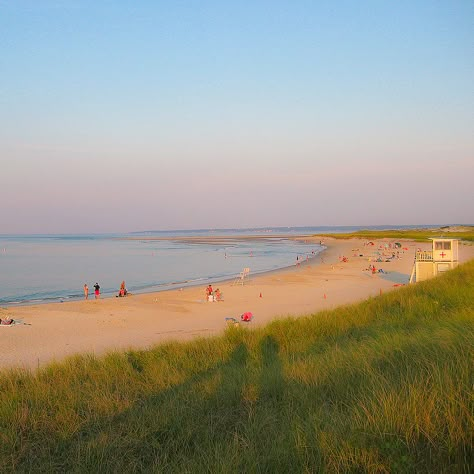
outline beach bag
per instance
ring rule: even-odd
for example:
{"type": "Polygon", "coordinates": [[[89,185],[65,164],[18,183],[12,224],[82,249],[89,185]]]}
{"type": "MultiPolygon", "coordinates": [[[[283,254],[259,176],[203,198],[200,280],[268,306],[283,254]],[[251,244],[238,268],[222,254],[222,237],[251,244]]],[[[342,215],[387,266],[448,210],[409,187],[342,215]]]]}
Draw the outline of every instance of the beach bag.
{"type": "Polygon", "coordinates": [[[241,315],[241,320],[244,321],[248,322],[251,321],[252,317],[253,316],[251,312],[246,312],[241,315]]]}

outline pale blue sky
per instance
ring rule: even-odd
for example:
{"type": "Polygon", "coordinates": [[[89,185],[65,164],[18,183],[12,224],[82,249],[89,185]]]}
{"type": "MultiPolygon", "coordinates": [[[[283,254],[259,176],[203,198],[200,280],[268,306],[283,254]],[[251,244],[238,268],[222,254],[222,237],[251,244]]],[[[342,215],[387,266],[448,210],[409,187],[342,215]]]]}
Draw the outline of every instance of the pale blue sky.
{"type": "Polygon", "coordinates": [[[474,174],[474,1],[415,1],[146,1],[0,0],[0,233],[101,232],[218,227],[459,223],[474,223],[472,182],[474,174]]]}

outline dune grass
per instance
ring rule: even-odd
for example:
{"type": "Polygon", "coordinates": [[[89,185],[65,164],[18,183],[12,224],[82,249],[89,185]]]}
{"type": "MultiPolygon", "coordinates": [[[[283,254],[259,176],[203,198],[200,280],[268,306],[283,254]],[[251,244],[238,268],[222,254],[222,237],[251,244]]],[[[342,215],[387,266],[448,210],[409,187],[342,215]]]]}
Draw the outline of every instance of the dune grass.
{"type": "Polygon", "coordinates": [[[353,233],[321,234],[316,235],[319,237],[331,237],[337,239],[345,239],[360,238],[362,239],[373,240],[385,238],[394,239],[405,239],[419,241],[426,241],[431,238],[438,237],[452,238],[472,242],[474,242],[474,227],[470,226],[464,226],[462,230],[457,231],[453,230],[448,227],[444,228],[430,229],[402,230],[392,229],[394,230],[361,230],[353,233]]]}
{"type": "Polygon", "coordinates": [[[469,472],[473,464],[474,401],[473,392],[474,370],[474,260],[439,278],[408,287],[363,302],[306,317],[281,319],[261,329],[231,327],[222,337],[161,345],[152,350],[110,354],[104,357],[79,356],[31,373],[13,369],[0,373],[0,472],[228,472],[469,472]]]}

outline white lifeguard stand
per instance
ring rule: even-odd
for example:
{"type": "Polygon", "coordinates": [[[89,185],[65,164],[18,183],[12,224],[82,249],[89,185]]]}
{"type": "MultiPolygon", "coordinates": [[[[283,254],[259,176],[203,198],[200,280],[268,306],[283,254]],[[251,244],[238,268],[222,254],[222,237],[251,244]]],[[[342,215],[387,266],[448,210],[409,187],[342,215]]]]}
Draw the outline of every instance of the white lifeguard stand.
{"type": "Polygon", "coordinates": [[[459,252],[458,248],[459,240],[447,238],[432,238],[432,251],[423,251],[419,250],[416,252],[414,264],[410,278],[410,283],[415,282],[424,281],[454,268],[458,266],[459,262],[459,252]]]}
{"type": "Polygon", "coordinates": [[[236,285],[239,284],[243,286],[245,282],[249,280],[250,269],[249,267],[245,267],[242,272],[240,272],[239,276],[235,279],[232,285],[236,285]]]}

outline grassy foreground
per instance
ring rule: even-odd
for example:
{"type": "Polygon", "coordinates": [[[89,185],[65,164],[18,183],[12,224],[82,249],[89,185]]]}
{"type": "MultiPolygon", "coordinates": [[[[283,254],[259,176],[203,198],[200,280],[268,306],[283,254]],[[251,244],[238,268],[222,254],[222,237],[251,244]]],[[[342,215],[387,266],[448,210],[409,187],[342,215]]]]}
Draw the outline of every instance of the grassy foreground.
{"type": "Polygon", "coordinates": [[[331,237],[337,239],[350,239],[354,238],[371,239],[381,239],[385,238],[394,239],[405,239],[419,241],[426,241],[431,238],[436,237],[443,237],[463,240],[466,241],[474,242],[474,227],[464,226],[464,230],[460,231],[453,230],[449,228],[405,230],[361,230],[353,233],[327,234],[318,234],[318,237],[331,237]]]}
{"type": "Polygon", "coordinates": [[[157,346],[154,350],[112,354],[102,358],[80,356],[35,372],[3,371],[0,375],[0,472],[232,472],[468,472],[473,465],[474,400],[473,395],[474,367],[474,260],[441,277],[382,295],[365,302],[301,318],[276,321],[263,329],[230,328],[223,337],[157,346]]]}

